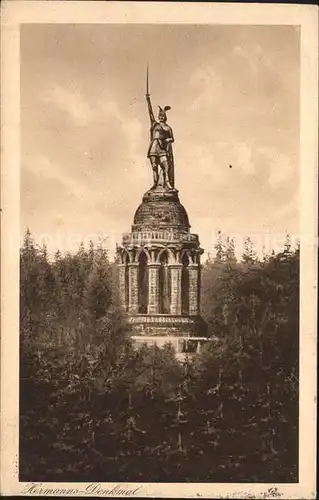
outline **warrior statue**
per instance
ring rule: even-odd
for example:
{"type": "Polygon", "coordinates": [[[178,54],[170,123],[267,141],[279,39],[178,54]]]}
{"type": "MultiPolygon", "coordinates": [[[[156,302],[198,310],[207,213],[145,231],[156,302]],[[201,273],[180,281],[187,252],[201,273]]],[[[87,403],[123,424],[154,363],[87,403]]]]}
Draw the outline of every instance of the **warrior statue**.
{"type": "Polygon", "coordinates": [[[174,190],[174,162],[172,146],[174,139],[172,128],[167,123],[167,117],[166,112],[170,109],[170,106],[166,106],[162,109],[159,105],[158,121],[155,119],[152,107],[148,86],[148,72],[147,70],[146,91],[146,97],[151,125],[150,134],[150,144],[147,155],[150,161],[153,172],[153,185],[151,189],[155,189],[159,183],[159,168],[161,169],[163,176],[163,187],[167,190],[174,190]]]}

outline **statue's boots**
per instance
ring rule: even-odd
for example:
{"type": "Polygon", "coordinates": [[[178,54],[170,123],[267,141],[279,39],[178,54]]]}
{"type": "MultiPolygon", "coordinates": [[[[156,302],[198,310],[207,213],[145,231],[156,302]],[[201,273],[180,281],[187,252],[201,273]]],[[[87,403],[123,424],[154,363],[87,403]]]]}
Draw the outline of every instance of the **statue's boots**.
{"type": "Polygon", "coordinates": [[[172,190],[174,189],[170,183],[169,181],[167,172],[163,172],[163,179],[164,183],[163,181],[164,187],[168,190],[172,190]]]}

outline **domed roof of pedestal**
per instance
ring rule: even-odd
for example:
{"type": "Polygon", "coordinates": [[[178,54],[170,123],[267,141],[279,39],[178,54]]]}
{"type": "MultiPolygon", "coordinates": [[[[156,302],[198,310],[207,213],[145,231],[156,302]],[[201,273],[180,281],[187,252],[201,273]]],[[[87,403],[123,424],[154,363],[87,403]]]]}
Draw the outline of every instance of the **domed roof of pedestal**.
{"type": "Polygon", "coordinates": [[[136,210],[134,218],[134,230],[169,228],[178,229],[184,231],[188,231],[190,227],[188,216],[184,207],[180,202],[177,193],[171,196],[165,195],[156,195],[155,193],[148,197],[146,193],[143,198],[143,201],[136,210]]]}

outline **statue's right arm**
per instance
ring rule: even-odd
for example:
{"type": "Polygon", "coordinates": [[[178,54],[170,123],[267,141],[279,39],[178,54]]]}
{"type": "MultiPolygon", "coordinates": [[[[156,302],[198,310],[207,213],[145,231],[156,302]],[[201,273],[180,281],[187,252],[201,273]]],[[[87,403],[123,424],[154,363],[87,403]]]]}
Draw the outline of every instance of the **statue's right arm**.
{"type": "Polygon", "coordinates": [[[149,94],[146,94],[146,99],[147,101],[149,114],[151,125],[155,122],[155,118],[153,112],[152,106],[149,94]]]}

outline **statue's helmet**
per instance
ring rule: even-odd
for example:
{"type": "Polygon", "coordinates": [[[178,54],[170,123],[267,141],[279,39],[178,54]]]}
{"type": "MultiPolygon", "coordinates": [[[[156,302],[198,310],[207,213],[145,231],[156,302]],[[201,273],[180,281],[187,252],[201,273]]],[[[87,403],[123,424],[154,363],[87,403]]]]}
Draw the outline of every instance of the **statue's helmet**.
{"type": "Polygon", "coordinates": [[[165,121],[166,123],[167,117],[166,111],[170,110],[172,108],[169,106],[165,106],[163,109],[161,106],[157,106],[159,107],[159,111],[158,114],[159,120],[165,121]]]}

